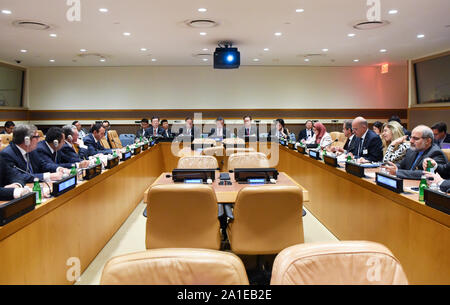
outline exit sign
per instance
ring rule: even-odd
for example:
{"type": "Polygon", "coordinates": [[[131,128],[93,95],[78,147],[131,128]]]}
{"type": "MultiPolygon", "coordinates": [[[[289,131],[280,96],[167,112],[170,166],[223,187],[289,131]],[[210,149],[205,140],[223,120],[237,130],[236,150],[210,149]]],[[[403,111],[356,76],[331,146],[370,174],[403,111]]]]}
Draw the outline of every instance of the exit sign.
{"type": "Polygon", "coordinates": [[[381,73],[383,74],[388,73],[389,69],[389,64],[382,64],[381,67],[381,73]]]}

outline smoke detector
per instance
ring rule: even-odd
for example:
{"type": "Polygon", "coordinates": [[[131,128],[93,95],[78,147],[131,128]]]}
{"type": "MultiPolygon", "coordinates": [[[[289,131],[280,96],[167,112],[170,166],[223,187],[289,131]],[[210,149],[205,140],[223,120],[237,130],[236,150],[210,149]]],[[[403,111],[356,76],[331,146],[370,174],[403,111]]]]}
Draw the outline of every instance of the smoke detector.
{"type": "Polygon", "coordinates": [[[42,22],[30,20],[17,20],[12,23],[14,25],[12,26],[19,27],[34,30],[48,30],[52,28],[52,26],[44,23],[42,22]]]}
{"type": "Polygon", "coordinates": [[[205,19],[198,19],[194,20],[189,20],[185,21],[185,24],[189,27],[198,29],[203,28],[211,28],[215,27],[219,25],[216,21],[205,19]]]}
{"type": "Polygon", "coordinates": [[[370,30],[382,27],[387,25],[390,24],[388,21],[369,21],[365,20],[367,21],[359,21],[354,24],[353,23],[353,28],[360,30],[370,30]]]}

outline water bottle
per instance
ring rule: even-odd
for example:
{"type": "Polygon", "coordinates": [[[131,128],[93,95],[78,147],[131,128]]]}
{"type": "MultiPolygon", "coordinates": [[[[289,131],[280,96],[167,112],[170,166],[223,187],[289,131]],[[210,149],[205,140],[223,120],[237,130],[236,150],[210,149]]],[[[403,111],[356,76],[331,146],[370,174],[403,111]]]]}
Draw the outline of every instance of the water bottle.
{"type": "Polygon", "coordinates": [[[430,160],[427,161],[427,166],[426,171],[431,173],[434,174],[434,170],[432,164],[430,160]]]}
{"type": "Polygon", "coordinates": [[[427,181],[425,176],[422,176],[421,179],[419,186],[419,201],[423,202],[424,200],[424,189],[428,188],[427,181]]]}
{"type": "Polygon", "coordinates": [[[34,178],[34,181],[33,192],[36,192],[36,205],[38,205],[42,203],[42,195],[41,188],[39,183],[39,179],[38,178],[34,178]]]}
{"type": "Polygon", "coordinates": [[[100,158],[97,156],[96,159],[95,165],[96,163],[96,165],[101,164],[100,158]]]}
{"type": "Polygon", "coordinates": [[[77,173],[76,167],[75,164],[72,164],[72,167],[70,173],[71,176],[74,175],[78,174],[77,173]]]}

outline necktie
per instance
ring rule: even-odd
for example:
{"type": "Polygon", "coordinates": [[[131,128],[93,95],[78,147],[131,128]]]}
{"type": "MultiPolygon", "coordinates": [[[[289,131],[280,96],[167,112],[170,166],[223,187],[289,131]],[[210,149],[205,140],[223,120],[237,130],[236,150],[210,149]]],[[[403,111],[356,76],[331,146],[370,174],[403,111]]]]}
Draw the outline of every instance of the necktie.
{"type": "Polygon", "coordinates": [[[413,164],[410,169],[411,170],[413,170],[415,167],[418,161],[423,154],[423,152],[419,152],[413,164]]]}
{"type": "Polygon", "coordinates": [[[156,129],[154,129],[154,131],[153,135],[156,136],[156,129]]]}
{"type": "Polygon", "coordinates": [[[33,173],[33,170],[29,156],[29,153],[26,153],[26,160],[27,170],[29,173],[33,173]]]}
{"type": "Polygon", "coordinates": [[[246,133],[247,137],[249,134],[249,130],[250,129],[246,128],[246,133]]]}
{"type": "Polygon", "coordinates": [[[364,138],[361,138],[360,141],[358,151],[358,156],[361,156],[361,154],[363,146],[364,138]]]}

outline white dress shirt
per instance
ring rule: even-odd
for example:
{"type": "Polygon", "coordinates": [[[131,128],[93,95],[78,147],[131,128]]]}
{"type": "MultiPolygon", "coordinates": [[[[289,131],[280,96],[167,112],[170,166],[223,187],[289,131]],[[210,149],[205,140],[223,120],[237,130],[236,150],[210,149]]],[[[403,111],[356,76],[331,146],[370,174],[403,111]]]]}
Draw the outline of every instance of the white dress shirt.
{"type": "MultiPolygon", "coordinates": [[[[26,154],[28,153],[20,147],[19,146],[15,146],[18,148],[22,155],[27,165],[27,171],[28,169],[28,164],[29,164],[26,154]]],[[[44,173],[43,176],[44,181],[49,182],[51,180],[50,177],[50,173],[48,172],[46,173],[44,173]]]]}

